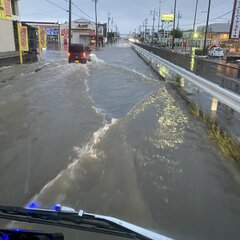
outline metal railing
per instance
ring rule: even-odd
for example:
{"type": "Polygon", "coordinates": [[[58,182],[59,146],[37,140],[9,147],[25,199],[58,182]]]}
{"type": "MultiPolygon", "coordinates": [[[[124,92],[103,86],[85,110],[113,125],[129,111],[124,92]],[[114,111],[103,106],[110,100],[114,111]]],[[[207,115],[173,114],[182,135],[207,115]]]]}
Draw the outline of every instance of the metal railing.
{"type": "Polygon", "coordinates": [[[222,87],[218,84],[212,82],[202,77],[197,75],[194,73],[172,63],[136,45],[133,45],[134,50],[139,54],[147,61],[156,69],[159,68],[160,70],[161,66],[165,67],[184,78],[186,80],[190,82],[221,102],[225,104],[230,107],[236,111],[240,113],[240,95],[237,94],[222,87]]]}
{"type": "Polygon", "coordinates": [[[211,61],[192,56],[185,55],[181,53],[174,52],[168,49],[153,47],[143,44],[135,44],[140,47],[170,62],[194,73],[199,76],[201,76],[210,81],[217,83],[223,87],[235,92],[240,93],[240,69],[237,65],[235,66],[232,64],[225,64],[211,61]]]}

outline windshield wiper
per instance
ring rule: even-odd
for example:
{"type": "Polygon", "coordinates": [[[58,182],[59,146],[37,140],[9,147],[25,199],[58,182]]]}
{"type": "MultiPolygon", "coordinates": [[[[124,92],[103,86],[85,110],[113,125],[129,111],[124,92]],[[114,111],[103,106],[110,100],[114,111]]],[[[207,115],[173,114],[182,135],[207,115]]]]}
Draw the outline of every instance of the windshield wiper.
{"type": "Polygon", "coordinates": [[[87,213],[81,210],[78,212],[71,208],[65,207],[60,205],[56,205],[55,210],[35,208],[36,209],[29,208],[25,208],[9,206],[0,206],[0,218],[5,219],[33,223],[63,227],[105,234],[135,239],[147,240],[151,239],[158,240],[169,240],[171,239],[161,235],[129,223],[112,217],[87,213]]]}

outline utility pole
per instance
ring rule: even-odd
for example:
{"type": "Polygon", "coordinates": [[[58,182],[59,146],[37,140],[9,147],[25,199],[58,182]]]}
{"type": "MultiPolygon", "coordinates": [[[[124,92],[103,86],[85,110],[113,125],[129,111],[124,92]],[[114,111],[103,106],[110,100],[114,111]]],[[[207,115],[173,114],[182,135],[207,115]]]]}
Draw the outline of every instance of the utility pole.
{"type": "Polygon", "coordinates": [[[145,21],[145,25],[144,36],[144,41],[146,41],[147,28],[148,24],[148,19],[146,17],[145,21]]]}
{"type": "Polygon", "coordinates": [[[176,17],[176,0],[174,0],[174,15],[173,28],[173,32],[172,36],[173,34],[172,39],[172,51],[174,48],[174,42],[175,38],[174,40],[175,36],[174,38],[175,31],[175,27],[176,17]]]}
{"type": "Polygon", "coordinates": [[[113,31],[112,27],[113,29],[113,25],[114,21],[112,16],[111,23],[111,32],[113,31]]]}
{"type": "Polygon", "coordinates": [[[69,0],[69,25],[68,40],[68,49],[70,53],[71,38],[71,8],[72,2],[73,1],[69,0]]]}
{"type": "Polygon", "coordinates": [[[98,48],[98,24],[97,21],[98,23],[97,16],[97,0],[95,0],[95,17],[96,31],[96,51],[98,48]]]}
{"type": "Polygon", "coordinates": [[[177,18],[178,19],[177,22],[177,29],[179,29],[179,22],[182,17],[182,13],[181,15],[180,11],[178,11],[177,18]]]}
{"type": "Polygon", "coordinates": [[[198,0],[196,0],[195,12],[194,17],[193,28],[193,32],[197,31],[196,30],[195,28],[196,26],[196,19],[198,4],[198,0]]]}
{"type": "Polygon", "coordinates": [[[139,25],[139,35],[141,36],[142,29],[142,25],[139,25]]]}
{"type": "Polygon", "coordinates": [[[109,45],[109,27],[110,19],[110,15],[111,15],[109,11],[108,12],[108,22],[107,29],[108,27],[107,32],[107,41],[109,45]]]}
{"type": "Polygon", "coordinates": [[[159,1],[159,5],[158,18],[158,32],[160,30],[160,26],[161,12],[161,0],[159,1]]]}
{"type": "Polygon", "coordinates": [[[206,43],[207,39],[208,27],[209,19],[211,4],[211,0],[209,0],[208,9],[207,18],[205,32],[204,42],[203,53],[205,56],[206,52],[206,43]]]}
{"type": "Polygon", "coordinates": [[[142,37],[144,43],[145,40],[145,21],[143,21],[142,30],[142,37]]]}
{"type": "Polygon", "coordinates": [[[151,42],[151,46],[153,46],[153,37],[155,28],[154,30],[155,25],[154,27],[155,23],[156,16],[157,14],[155,8],[153,12],[151,11],[150,15],[154,16],[153,17],[153,21],[152,32],[151,42]]]}

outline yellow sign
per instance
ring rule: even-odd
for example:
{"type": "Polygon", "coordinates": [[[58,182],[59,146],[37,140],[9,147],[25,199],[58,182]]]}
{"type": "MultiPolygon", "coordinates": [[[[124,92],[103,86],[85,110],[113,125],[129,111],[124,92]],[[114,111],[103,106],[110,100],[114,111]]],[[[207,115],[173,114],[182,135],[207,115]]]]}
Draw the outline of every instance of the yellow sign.
{"type": "Polygon", "coordinates": [[[28,34],[27,27],[20,26],[20,37],[19,35],[20,39],[19,37],[21,51],[29,51],[28,38],[28,34]]]}
{"type": "Polygon", "coordinates": [[[164,22],[173,22],[174,20],[174,14],[172,13],[168,13],[170,14],[162,14],[162,19],[160,19],[164,22]]]}
{"type": "Polygon", "coordinates": [[[23,61],[23,51],[29,51],[28,38],[28,32],[27,27],[25,27],[21,26],[18,22],[18,36],[19,48],[20,62],[22,65],[23,61]]]}
{"type": "Polygon", "coordinates": [[[46,48],[46,41],[47,43],[46,38],[46,32],[45,27],[41,26],[39,26],[38,29],[39,42],[39,46],[40,50],[42,48],[46,48]]]}
{"type": "Polygon", "coordinates": [[[11,0],[0,0],[0,19],[2,19],[11,20],[12,18],[12,13],[11,0]]]}

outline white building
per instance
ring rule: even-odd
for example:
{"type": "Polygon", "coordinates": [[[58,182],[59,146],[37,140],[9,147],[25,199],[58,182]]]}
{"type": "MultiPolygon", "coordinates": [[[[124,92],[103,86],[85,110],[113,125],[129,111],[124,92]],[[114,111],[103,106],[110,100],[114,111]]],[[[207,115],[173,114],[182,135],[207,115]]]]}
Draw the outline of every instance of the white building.
{"type": "MultiPolygon", "coordinates": [[[[96,27],[95,23],[89,20],[82,18],[72,22],[71,25],[72,34],[71,43],[76,44],[74,43],[79,43],[91,45],[95,44],[96,31],[96,27]]],[[[68,24],[67,22],[65,23],[60,25],[61,43],[62,44],[67,44],[68,42],[68,24]]],[[[103,28],[102,26],[98,26],[98,32],[99,40],[101,41],[103,37],[103,28]]]]}
{"type": "Polygon", "coordinates": [[[0,0],[0,52],[15,51],[16,51],[17,43],[16,38],[17,40],[17,23],[20,19],[19,17],[19,13],[18,0],[0,0]]]}

